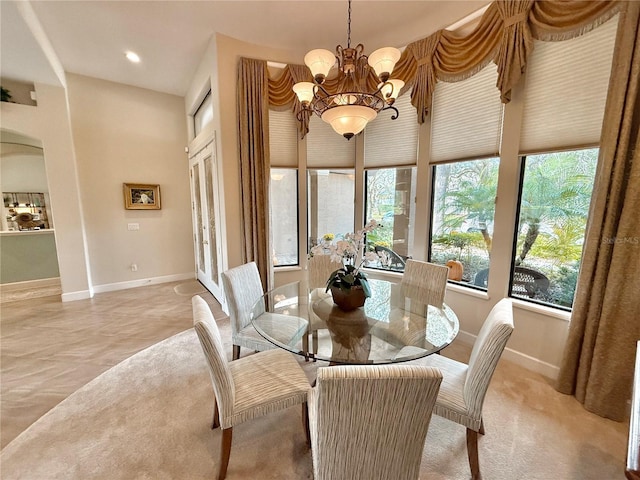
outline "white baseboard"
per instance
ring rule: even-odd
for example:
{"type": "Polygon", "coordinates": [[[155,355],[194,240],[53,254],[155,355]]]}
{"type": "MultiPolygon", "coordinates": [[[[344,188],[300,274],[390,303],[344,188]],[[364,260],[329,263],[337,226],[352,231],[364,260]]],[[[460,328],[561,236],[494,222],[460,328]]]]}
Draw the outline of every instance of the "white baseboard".
{"type": "MultiPolygon", "coordinates": [[[[553,380],[557,380],[559,373],[559,367],[509,348],[505,348],[502,358],[521,366],[529,370],[540,374],[553,380]]],[[[457,338],[462,343],[468,345],[473,345],[476,339],[476,336],[463,331],[460,331],[457,338]]]]}
{"type": "Polygon", "coordinates": [[[61,294],[61,298],[62,302],[68,302],[86,299],[92,298],[92,294],[90,290],[81,290],[83,291],[70,292],[61,294]]]}
{"type": "Polygon", "coordinates": [[[101,293],[127,289],[151,285],[184,280],[194,279],[196,278],[194,272],[189,272],[189,273],[169,275],[165,276],[142,279],[130,281],[107,284],[100,285],[92,287],[95,293],[101,293]]]}

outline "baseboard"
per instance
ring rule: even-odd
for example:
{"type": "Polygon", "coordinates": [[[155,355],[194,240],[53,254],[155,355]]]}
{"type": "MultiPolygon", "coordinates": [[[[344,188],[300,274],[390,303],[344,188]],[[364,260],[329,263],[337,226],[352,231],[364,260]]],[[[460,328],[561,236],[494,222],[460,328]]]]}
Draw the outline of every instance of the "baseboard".
{"type": "MultiPolygon", "coordinates": [[[[557,380],[559,373],[559,367],[540,360],[525,354],[509,348],[505,348],[502,358],[521,366],[529,370],[540,374],[553,380],[557,380]]],[[[462,343],[468,345],[473,345],[476,339],[476,336],[463,331],[460,331],[456,339],[462,343]]]]}
{"type": "Polygon", "coordinates": [[[101,293],[122,290],[163,283],[194,279],[196,278],[193,272],[170,275],[165,276],[142,279],[130,281],[99,285],[92,288],[95,293],[101,293]]]}
{"type": "Polygon", "coordinates": [[[9,283],[0,285],[0,303],[4,303],[29,300],[35,298],[60,295],[62,293],[60,277],[53,278],[41,279],[26,281],[9,283]]]}
{"type": "Polygon", "coordinates": [[[62,293],[61,298],[62,302],[68,302],[87,299],[92,298],[92,294],[90,290],[84,290],[82,291],[70,292],[66,293],[62,293]]]}

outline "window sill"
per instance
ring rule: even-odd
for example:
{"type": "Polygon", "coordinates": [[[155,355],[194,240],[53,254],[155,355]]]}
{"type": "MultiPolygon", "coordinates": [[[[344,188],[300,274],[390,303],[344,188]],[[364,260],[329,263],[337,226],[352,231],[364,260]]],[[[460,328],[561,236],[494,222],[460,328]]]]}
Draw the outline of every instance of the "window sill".
{"type": "Polygon", "coordinates": [[[519,309],[526,310],[546,316],[551,317],[570,322],[571,316],[571,312],[569,312],[546,306],[528,302],[514,298],[512,298],[514,307],[519,309]]]}
{"type": "Polygon", "coordinates": [[[273,267],[274,271],[274,273],[283,272],[296,271],[300,271],[303,269],[298,265],[293,265],[289,266],[275,266],[273,267]]]}
{"type": "Polygon", "coordinates": [[[462,285],[451,283],[449,282],[447,285],[447,290],[454,291],[452,292],[460,293],[482,299],[487,300],[490,298],[488,292],[472,288],[466,287],[462,285]]]}

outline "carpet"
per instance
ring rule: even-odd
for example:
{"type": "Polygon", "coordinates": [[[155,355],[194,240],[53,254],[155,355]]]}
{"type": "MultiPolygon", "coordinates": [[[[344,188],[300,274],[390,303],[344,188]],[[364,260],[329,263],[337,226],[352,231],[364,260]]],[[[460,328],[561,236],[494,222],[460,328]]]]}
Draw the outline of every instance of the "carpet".
{"type": "MultiPolygon", "coordinates": [[[[211,430],[212,389],[204,357],[195,332],[189,329],[136,354],[107,371],[71,395],[42,417],[4,448],[0,454],[0,473],[3,480],[24,479],[211,479],[216,477],[221,435],[219,429],[211,430]]],[[[626,444],[623,427],[605,437],[594,436],[600,422],[609,422],[577,407],[573,398],[554,391],[543,378],[507,362],[500,363],[485,403],[485,422],[487,434],[479,440],[481,470],[485,479],[598,480],[622,478],[626,444]]],[[[299,406],[235,426],[227,479],[280,479],[303,480],[312,478],[311,454],[306,447],[299,406]]],[[[464,428],[434,415],[423,454],[420,479],[469,479],[464,428]]],[[[300,361],[310,379],[322,363],[300,361]]],[[[218,320],[223,338],[230,339],[229,319],[218,320]]]]}
{"type": "Polygon", "coordinates": [[[190,282],[182,283],[174,287],[175,293],[182,296],[188,296],[190,297],[194,295],[206,292],[206,290],[199,281],[192,281],[190,282]]]}

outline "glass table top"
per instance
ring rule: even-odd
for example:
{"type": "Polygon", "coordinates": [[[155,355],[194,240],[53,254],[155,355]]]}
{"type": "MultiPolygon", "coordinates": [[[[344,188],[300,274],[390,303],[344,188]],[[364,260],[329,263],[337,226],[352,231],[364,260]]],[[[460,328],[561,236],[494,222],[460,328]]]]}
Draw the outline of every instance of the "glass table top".
{"type": "Polygon", "coordinates": [[[372,296],[366,300],[365,306],[349,312],[343,311],[334,304],[330,293],[325,293],[323,288],[310,290],[306,281],[297,282],[278,287],[268,292],[254,304],[251,314],[252,323],[260,335],[275,345],[296,354],[337,364],[381,364],[401,362],[426,356],[439,351],[451,343],[458,334],[459,325],[457,317],[451,308],[445,304],[442,308],[418,303],[404,295],[400,284],[369,278],[372,296]],[[291,320],[297,320],[298,329],[306,329],[307,334],[302,337],[287,335],[292,329],[291,320]],[[283,323],[281,315],[289,317],[283,323]]]}

